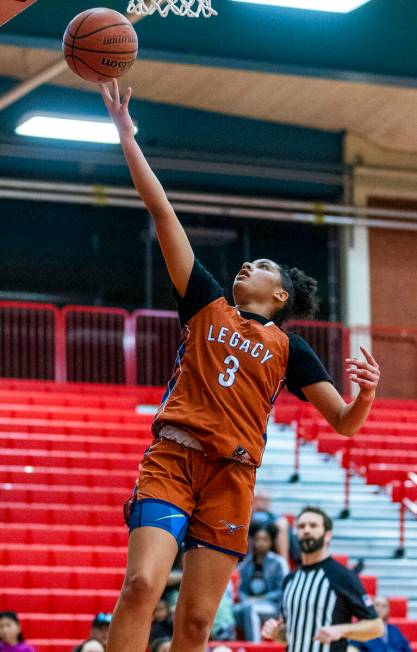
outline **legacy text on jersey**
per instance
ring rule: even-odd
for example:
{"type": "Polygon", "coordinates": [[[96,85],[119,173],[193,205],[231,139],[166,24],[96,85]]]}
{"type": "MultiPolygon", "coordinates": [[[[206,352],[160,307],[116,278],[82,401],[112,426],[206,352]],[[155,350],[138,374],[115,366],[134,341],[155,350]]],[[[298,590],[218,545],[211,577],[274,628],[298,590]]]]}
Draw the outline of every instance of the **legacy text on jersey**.
{"type": "Polygon", "coordinates": [[[263,364],[274,357],[268,348],[264,353],[264,346],[262,343],[258,342],[253,343],[250,339],[244,339],[239,332],[235,331],[229,336],[230,329],[223,326],[216,331],[214,326],[210,324],[207,339],[210,342],[224,343],[229,345],[231,347],[250,354],[253,358],[261,358],[259,363],[263,364]]]}

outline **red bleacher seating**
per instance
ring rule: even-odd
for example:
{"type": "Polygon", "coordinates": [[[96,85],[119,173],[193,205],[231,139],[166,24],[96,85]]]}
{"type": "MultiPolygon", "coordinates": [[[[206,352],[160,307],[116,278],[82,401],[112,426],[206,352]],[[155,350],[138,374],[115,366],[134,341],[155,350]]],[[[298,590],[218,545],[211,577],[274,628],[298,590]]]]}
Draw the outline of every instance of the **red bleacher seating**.
{"type": "MultiPolygon", "coordinates": [[[[49,504],[54,503],[61,505],[61,511],[68,509],[72,509],[72,505],[94,505],[102,502],[104,492],[106,497],[106,505],[113,506],[118,506],[121,510],[121,504],[126,498],[126,488],[106,487],[105,493],[103,487],[84,487],[78,486],[72,487],[61,487],[45,485],[34,485],[20,484],[8,485],[0,486],[0,503],[8,503],[9,500],[26,503],[26,512],[28,508],[32,509],[32,503],[41,502],[46,506],[49,504]]],[[[134,477],[134,473],[132,473],[132,480],[134,477]]]]}
{"type": "Polygon", "coordinates": [[[107,568],[88,566],[63,566],[59,567],[35,565],[6,565],[0,567],[2,589],[27,589],[60,589],[64,587],[69,590],[79,590],[90,589],[100,591],[105,584],[106,589],[120,591],[126,568],[120,567],[107,568]]]}
{"type": "MultiPolygon", "coordinates": [[[[2,578],[2,608],[18,610],[26,637],[41,652],[68,652],[87,635],[93,615],[99,611],[112,611],[123,579],[127,552],[127,529],[123,523],[122,504],[132,490],[136,477],[138,464],[151,439],[151,415],[136,413],[137,404],[158,405],[164,389],[30,381],[0,380],[0,526],[0,574],[2,578]]],[[[320,430],[315,426],[314,436],[334,438],[334,433],[321,428],[322,420],[311,406],[304,406],[284,394],[275,414],[289,422],[300,416],[306,417],[306,433],[312,422],[320,425],[320,430]]],[[[384,405],[384,420],[411,431],[415,425],[406,404],[395,407],[384,405]]],[[[255,644],[237,642],[228,644],[235,652],[283,652],[284,647],[276,644],[255,644]]],[[[408,615],[406,598],[394,598],[390,601],[392,617],[404,619],[408,615]]],[[[362,580],[368,593],[376,594],[377,578],[365,575],[362,580]]],[[[366,437],[378,437],[376,419],[366,437]]],[[[386,435],[387,445],[379,448],[387,450],[390,436],[405,437],[396,431],[386,435]]],[[[414,624],[406,625],[404,621],[400,624],[415,637],[414,624]]],[[[340,563],[348,564],[348,556],[338,556],[340,563]]]]}
{"type": "Polygon", "coordinates": [[[32,419],[67,420],[90,422],[99,420],[100,421],[114,423],[139,423],[151,424],[153,417],[151,414],[144,414],[136,413],[134,408],[124,409],[88,407],[65,406],[57,405],[52,406],[46,405],[26,404],[0,403],[0,418],[26,419],[28,416],[32,419]]]}
{"type": "Polygon", "coordinates": [[[408,603],[407,598],[403,597],[390,597],[389,600],[390,614],[391,618],[407,618],[408,612],[408,603]]]}
{"type": "Polygon", "coordinates": [[[413,437],[387,436],[379,435],[356,435],[352,440],[335,433],[330,433],[326,434],[320,433],[317,442],[318,452],[332,454],[345,449],[349,446],[358,449],[378,449],[383,450],[406,451],[413,450],[416,439],[413,437]]]}
{"type": "Polygon", "coordinates": [[[102,421],[81,421],[61,419],[55,420],[28,417],[24,418],[0,417],[0,432],[4,432],[64,434],[72,434],[109,435],[122,437],[126,435],[129,436],[137,436],[150,437],[150,426],[146,423],[119,423],[102,421]]]}
{"type": "Polygon", "coordinates": [[[393,483],[391,493],[392,498],[393,502],[399,502],[405,498],[406,498],[413,502],[417,501],[417,485],[408,481],[404,483],[398,481],[393,483]]]}
{"type": "MultiPolygon", "coordinates": [[[[97,532],[93,523],[89,525],[74,525],[62,524],[56,525],[36,523],[36,527],[28,528],[26,524],[18,524],[14,522],[0,529],[0,547],[4,544],[37,544],[60,545],[83,546],[93,546],[97,545],[97,532]]],[[[121,547],[126,546],[128,539],[128,535],[126,527],[120,524],[110,526],[101,524],[99,535],[99,539],[100,545],[121,547]]]]}
{"type": "Polygon", "coordinates": [[[407,465],[411,468],[417,468],[417,451],[402,451],[378,449],[374,449],[368,446],[368,448],[352,448],[349,453],[349,457],[347,453],[345,453],[342,459],[342,464],[344,467],[348,458],[350,463],[358,467],[367,467],[371,464],[388,464],[395,466],[407,465]]]}
{"type": "Polygon", "coordinates": [[[137,469],[140,457],[149,442],[138,447],[138,452],[134,451],[130,454],[116,453],[115,452],[103,454],[97,453],[89,453],[74,451],[67,451],[64,456],[60,453],[48,452],[40,450],[34,450],[0,449],[0,458],[3,465],[19,465],[22,467],[30,466],[37,467],[60,467],[64,469],[79,469],[83,468],[91,470],[120,470],[133,471],[137,469]]]}
{"type": "Polygon", "coordinates": [[[371,463],[366,469],[366,483],[382,486],[389,484],[395,481],[405,480],[410,472],[414,468],[406,464],[402,465],[378,464],[371,463]]]}
{"type": "Polygon", "coordinates": [[[4,449],[37,450],[56,452],[68,451],[88,453],[110,453],[116,450],[120,453],[126,454],[130,454],[134,451],[140,454],[149,444],[149,438],[117,437],[106,435],[106,437],[90,435],[77,435],[18,433],[0,433],[0,448],[4,449]]]}
{"type": "Polygon", "coordinates": [[[68,486],[75,483],[79,486],[95,487],[107,481],[121,488],[126,488],[127,494],[132,487],[135,473],[127,473],[122,470],[117,470],[81,468],[69,469],[51,466],[52,467],[45,467],[39,466],[22,468],[21,466],[6,465],[0,465],[0,483],[24,483],[29,478],[32,485],[40,484],[53,486],[60,485],[68,486]],[[24,469],[29,468],[30,472],[24,469]]]}
{"type": "MultiPolygon", "coordinates": [[[[91,501],[84,504],[64,502],[67,497],[61,493],[55,504],[40,502],[40,498],[36,492],[30,495],[31,502],[25,501],[18,502],[9,500],[11,491],[5,492],[5,499],[2,503],[0,495],[0,517],[2,522],[7,524],[16,523],[35,525],[39,524],[60,525],[85,525],[90,527],[119,525],[123,525],[123,520],[120,501],[121,493],[111,506],[107,499],[105,505],[100,504],[101,491],[95,493],[95,502],[91,501]]],[[[48,501],[48,493],[43,497],[48,501]]],[[[12,490],[14,498],[16,492],[12,490]]],[[[124,498],[127,492],[123,491],[124,498]]]]}
{"type": "Polygon", "coordinates": [[[376,595],[377,593],[377,578],[374,576],[370,576],[362,575],[361,574],[360,579],[365,589],[366,593],[372,596],[376,595]]]}
{"type": "Polygon", "coordinates": [[[4,544],[0,551],[0,565],[38,565],[67,566],[70,559],[75,566],[86,566],[107,568],[114,567],[122,567],[126,565],[127,546],[120,547],[112,546],[103,546],[99,544],[92,546],[85,545],[81,546],[42,544],[4,544]]]}
{"type": "Polygon", "coordinates": [[[153,386],[131,386],[121,385],[68,382],[62,383],[38,380],[26,380],[0,379],[0,390],[25,392],[28,394],[40,392],[44,394],[49,393],[55,396],[60,395],[96,395],[106,398],[123,397],[121,398],[131,397],[143,404],[149,404],[158,405],[166,388],[153,386]]]}
{"type": "Polygon", "coordinates": [[[20,589],[3,588],[2,593],[2,609],[15,611],[19,613],[29,612],[50,613],[65,613],[94,614],[100,612],[112,612],[118,596],[119,590],[98,589],[50,589],[29,589],[25,588],[24,592],[20,589]]]}
{"type": "MultiPolygon", "coordinates": [[[[85,639],[88,635],[92,619],[90,614],[73,614],[75,613],[61,614],[37,613],[28,612],[20,615],[23,630],[26,638],[30,640],[44,638],[46,631],[51,639],[72,639],[76,641],[74,645],[85,639]]],[[[71,652],[69,646],[65,652],[71,652]]]]}
{"type": "Polygon", "coordinates": [[[398,626],[406,638],[411,642],[417,643],[417,620],[409,620],[405,618],[395,618],[391,617],[389,622],[398,626]]]}

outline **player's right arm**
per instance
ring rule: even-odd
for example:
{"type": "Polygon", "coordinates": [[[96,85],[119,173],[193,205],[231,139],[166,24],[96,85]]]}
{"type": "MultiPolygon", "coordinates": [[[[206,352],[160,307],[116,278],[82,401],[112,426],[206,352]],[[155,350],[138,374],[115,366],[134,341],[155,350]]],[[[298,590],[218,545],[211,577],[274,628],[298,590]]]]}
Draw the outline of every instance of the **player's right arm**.
{"type": "Polygon", "coordinates": [[[130,87],[121,102],[117,79],[112,79],[111,91],[104,83],[100,83],[100,89],[105,104],[118,131],[122,147],[131,175],[134,184],[147,209],[154,219],[158,239],[172,283],[181,297],[185,296],[194,261],[194,254],[187,236],[177,216],[170,203],[162,186],[150,167],[134,136],[134,126],[128,110],[129,101],[132,94],[130,87]]]}

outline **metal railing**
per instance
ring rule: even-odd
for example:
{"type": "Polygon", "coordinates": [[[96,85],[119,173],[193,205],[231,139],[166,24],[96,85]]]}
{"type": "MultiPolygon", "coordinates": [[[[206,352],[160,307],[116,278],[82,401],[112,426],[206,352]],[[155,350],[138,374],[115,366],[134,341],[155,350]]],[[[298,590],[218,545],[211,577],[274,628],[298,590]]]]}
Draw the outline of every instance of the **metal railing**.
{"type": "MultiPolygon", "coordinates": [[[[180,335],[180,325],[175,311],[137,310],[131,313],[123,309],[79,306],[57,307],[51,304],[11,302],[0,302],[0,377],[13,378],[137,385],[164,385],[169,379],[174,363],[180,335]]],[[[288,324],[288,331],[298,333],[311,344],[335,381],[336,387],[346,396],[350,395],[350,385],[345,374],[345,358],[359,353],[359,344],[365,342],[371,346],[383,369],[379,396],[417,399],[417,329],[406,328],[362,327],[347,328],[341,323],[318,321],[293,321],[288,324]]]]}

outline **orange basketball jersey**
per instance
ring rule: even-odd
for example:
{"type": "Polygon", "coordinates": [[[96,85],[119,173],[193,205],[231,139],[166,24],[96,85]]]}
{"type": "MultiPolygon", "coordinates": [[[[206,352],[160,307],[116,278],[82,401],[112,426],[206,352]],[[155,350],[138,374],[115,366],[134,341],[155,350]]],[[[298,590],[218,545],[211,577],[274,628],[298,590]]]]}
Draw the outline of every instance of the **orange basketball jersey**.
{"type": "Polygon", "coordinates": [[[237,459],[248,457],[255,466],[260,465],[266,441],[267,422],[275,399],[285,380],[289,349],[289,337],[272,322],[262,323],[254,319],[243,317],[236,308],[230,305],[223,296],[219,296],[201,309],[188,320],[184,327],[173,375],[154,422],[153,428],[156,436],[164,425],[174,426],[189,433],[198,441],[209,458],[230,457],[237,459]]]}

